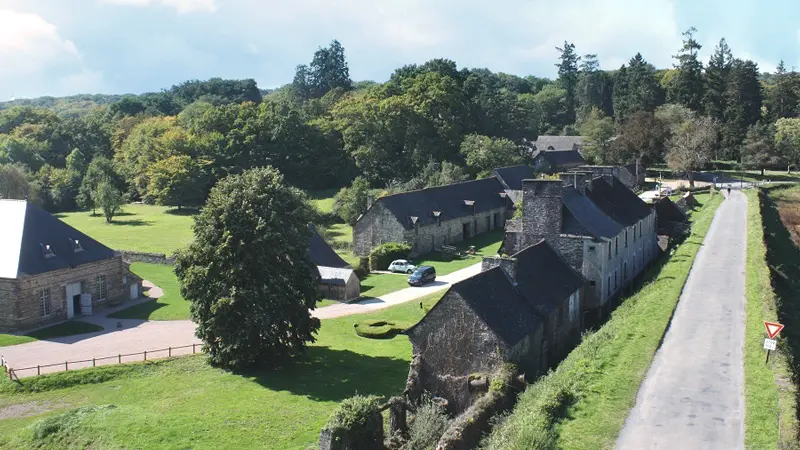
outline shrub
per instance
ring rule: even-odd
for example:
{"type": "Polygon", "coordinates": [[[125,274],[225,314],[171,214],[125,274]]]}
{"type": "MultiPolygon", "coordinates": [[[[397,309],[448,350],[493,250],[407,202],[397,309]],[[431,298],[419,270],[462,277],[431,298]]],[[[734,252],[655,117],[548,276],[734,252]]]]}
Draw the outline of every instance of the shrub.
{"type": "Polygon", "coordinates": [[[411,450],[423,450],[435,448],[437,443],[449,425],[450,420],[442,406],[428,399],[424,398],[417,407],[417,411],[409,428],[409,439],[407,443],[406,449],[411,450]]]}
{"type": "Polygon", "coordinates": [[[410,244],[389,242],[391,243],[385,243],[374,248],[370,253],[369,260],[370,268],[372,271],[379,270],[385,270],[394,259],[407,259],[410,253],[412,248],[410,244]]]}
{"type": "Polygon", "coordinates": [[[365,278],[370,272],[369,257],[360,257],[358,265],[354,270],[357,277],[361,280],[365,279],[365,278]]]}
{"type": "Polygon", "coordinates": [[[374,339],[391,339],[403,331],[403,328],[397,327],[395,323],[378,320],[366,320],[354,324],[354,327],[356,334],[362,337],[374,339]]]}
{"type": "Polygon", "coordinates": [[[374,445],[382,440],[383,426],[380,413],[380,397],[356,395],[350,398],[343,400],[332,414],[325,428],[329,431],[335,440],[340,442],[344,441],[345,447],[354,449],[363,448],[374,448],[374,445]]]}

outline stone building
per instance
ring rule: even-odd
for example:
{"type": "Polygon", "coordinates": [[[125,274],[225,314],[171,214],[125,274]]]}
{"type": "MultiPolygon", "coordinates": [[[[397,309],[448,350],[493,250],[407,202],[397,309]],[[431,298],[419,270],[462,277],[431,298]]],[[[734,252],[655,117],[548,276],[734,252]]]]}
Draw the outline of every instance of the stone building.
{"type": "Polygon", "coordinates": [[[578,172],[590,172],[596,177],[608,175],[618,178],[625,186],[631,189],[644,186],[645,181],[646,169],[638,161],[630,164],[621,166],[599,165],[586,165],[577,167],[571,170],[578,172]]]}
{"type": "Polygon", "coordinates": [[[342,301],[351,300],[360,297],[360,281],[354,271],[328,244],[312,224],[308,224],[312,234],[307,253],[308,257],[316,267],[319,273],[319,288],[324,298],[342,301]]]}
{"type": "Polygon", "coordinates": [[[504,252],[512,253],[544,238],[560,253],[562,258],[589,280],[589,288],[583,305],[585,325],[592,325],[615,307],[617,298],[650,264],[657,254],[656,213],[616,178],[608,175],[595,178],[588,172],[561,174],[561,180],[523,180],[522,217],[509,222],[503,247],[504,252]]]}
{"type": "Polygon", "coordinates": [[[501,183],[495,177],[482,179],[386,196],[375,201],[359,219],[353,228],[353,246],[355,255],[366,256],[374,246],[389,242],[404,242],[412,245],[412,256],[417,256],[495,229],[503,229],[510,212],[511,203],[501,183]]]}
{"type": "Polygon", "coordinates": [[[582,136],[566,136],[544,135],[540,135],[533,145],[534,149],[540,151],[567,151],[572,150],[582,152],[584,137],[582,136]]]}
{"type": "Polygon", "coordinates": [[[477,374],[492,375],[508,362],[513,362],[531,379],[543,373],[579,342],[581,298],[585,279],[563,261],[545,241],[541,241],[508,258],[485,258],[481,273],[453,285],[441,299],[419,323],[405,331],[413,345],[413,359],[406,390],[413,399],[424,391],[446,398],[454,413],[464,412],[481,392],[471,389],[470,380],[477,374]]]}
{"type": "Polygon", "coordinates": [[[21,330],[92,313],[92,308],[102,304],[119,302],[140,297],[142,280],[130,272],[129,267],[114,251],[64,223],[52,215],[32,203],[15,200],[0,200],[0,233],[3,237],[0,243],[0,328],[4,330],[21,330]]]}
{"type": "Polygon", "coordinates": [[[578,150],[536,150],[532,155],[532,165],[536,172],[550,174],[570,170],[586,164],[586,162],[578,150]]]}

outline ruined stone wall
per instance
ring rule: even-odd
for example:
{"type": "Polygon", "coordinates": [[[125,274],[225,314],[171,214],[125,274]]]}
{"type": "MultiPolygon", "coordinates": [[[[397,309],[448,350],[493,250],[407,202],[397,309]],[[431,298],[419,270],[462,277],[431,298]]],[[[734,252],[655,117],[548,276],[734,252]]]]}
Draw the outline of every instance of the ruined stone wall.
{"type": "Polygon", "coordinates": [[[492,373],[504,363],[505,353],[509,352],[505,345],[465,304],[458,293],[450,290],[428,315],[427,319],[408,333],[413,346],[413,352],[418,361],[418,382],[421,389],[447,399],[453,412],[460,413],[470,406],[473,399],[469,390],[469,375],[475,373],[492,373]]]}
{"type": "Polygon", "coordinates": [[[372,248],[384,243],[391,242],[403,242],[405,230],[394,215],[380,203],[376,203],[363,215],[353,228],[353,250],[356,255],[361,256],[367,256],[372,248]]]}
{"type": "Polygon", "coordinates": [[[8,302],[4,302],[0,310],[0,330],[21,330],[48,323],[67,319],[67,309],[66,286],[73,283],[81,283],[81,293],[91,293],[93,305],[97,306],[108,302],[123,301],[130,297],[130,284],[139,280],[127,277],[128,267],[123,261],[121,256],[105,260],[82,265],[75,268],[58,270],[38,275],[23,277],[15,282],[17,286],[16,295],[8,302]],[[48,316],[42,318],[39,291],[50,287],[50,300],[51,310],[48,316]],[[103,299],[100,298],[94,278],[100,275],[106,275],[107,296],[103,299]]]}
{"type": "Polygon", "coordinates": [[[153,264],[170,265],[174,265],[175,261],[174,256],[170,256],[160,253],[139,252],[124,250],[118,250],[116,253],[122,256],[124,261],[130,263],[137,262],[153,264]]]}

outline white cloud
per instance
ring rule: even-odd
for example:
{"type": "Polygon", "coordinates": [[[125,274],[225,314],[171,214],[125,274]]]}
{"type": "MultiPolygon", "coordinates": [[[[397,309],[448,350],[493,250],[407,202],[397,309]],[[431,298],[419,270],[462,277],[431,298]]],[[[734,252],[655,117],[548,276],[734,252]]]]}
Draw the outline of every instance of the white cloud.
{"type": "Polygon", "coordinates": [[[199,12],[206,13],[214,13],[218,8],[215,0],[98,0],[102,3],[127,6],[134,6],[141,7],[156,4],[163,6],[174,8],[180,14],[199,12]]]}
{"type": "Polygon", "coordinates": [[[30,91],[39,92],[46,89],[50,93],[74,93],[73,87],[80,87],[85,92],[97,90],[101,85],[102,73],[87,71],[82,56],[73,42],[60,36],[56,26],[38,15],[3,9],[0,12],[0,68],[0,95],[4,97],[30,95],[30,91]],[[53,84],[52,73],[60,73],[58,79],[63,81],[53,84]],[[87,77],[87,73],[92,73],[92,77],[87,77]]]}

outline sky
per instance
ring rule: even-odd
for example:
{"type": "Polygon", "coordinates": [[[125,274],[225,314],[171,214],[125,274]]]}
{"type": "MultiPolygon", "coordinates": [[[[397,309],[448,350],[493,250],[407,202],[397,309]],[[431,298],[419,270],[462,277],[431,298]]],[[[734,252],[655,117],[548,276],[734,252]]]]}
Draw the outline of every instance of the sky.
{"type": "Polygon", "coordinates": [[[460,67],[477,67],[524,76],[555,77],[556,47],[566,40],[575,44],[578,54],[597,53],[602,69],[616,69],[638,52],[658,67],[670,67],[681,42],[681,33],[693,25],[698,31],[695,38],[704,46],[700,54],[705,62],[720,38],[725,36],[736,57],[755,60],[762,71],[772,71],[781,59],[788,67],[800,66],[800,3],[793,0],[494,0],[240,0],[0,0],[0,100],[48,95],[58,96],[85,93],[137,93],[158,91],[189,79],[228,78],[254,78],[261,88],[273,88],[291,82],[296,65],[309,63],[315,50],[336,38],[344,45],[352,79],[385,81],[396,68],[437,58],[453,59],[460,67]]]}

